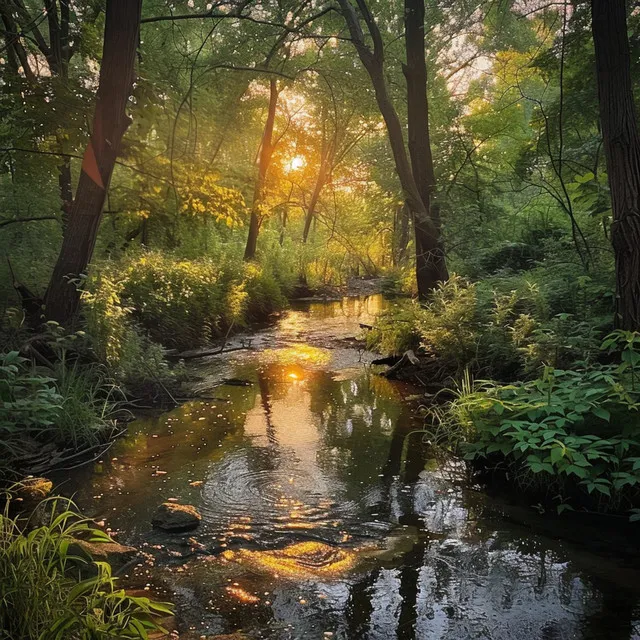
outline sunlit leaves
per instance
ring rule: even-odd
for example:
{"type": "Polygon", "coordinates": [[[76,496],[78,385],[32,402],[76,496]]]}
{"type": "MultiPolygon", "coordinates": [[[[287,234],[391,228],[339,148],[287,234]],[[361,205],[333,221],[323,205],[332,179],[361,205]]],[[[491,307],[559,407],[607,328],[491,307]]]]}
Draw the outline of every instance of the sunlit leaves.
{"type": "Polygon", "coordinates": [[[225,224],[229,227],[240,226],[244,223],[242,217],[245,212],[245,203],[242,194],[236,190],[221,186],[217,175],[208,171],[204,171],[193,165],[187,165],[180,168],[179,174],[180,184],[178,190],[182,203],[180,209],[181,213],[204,219],[212,219],[216,222],[225,224]]]}

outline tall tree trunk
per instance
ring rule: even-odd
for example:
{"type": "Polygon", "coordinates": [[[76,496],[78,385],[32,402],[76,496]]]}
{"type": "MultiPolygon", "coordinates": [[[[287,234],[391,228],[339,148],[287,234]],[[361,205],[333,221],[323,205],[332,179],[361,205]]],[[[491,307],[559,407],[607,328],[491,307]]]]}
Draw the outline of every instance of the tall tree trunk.
{"type": "Polygon", "coordinates": [[[437,234],[436,229],[429,217],[428,212],[423,202],[414,178],[405,146],[401,122],[391,101],[382,68],[374,68],[370,76],[372,80],[378,105],[386,125],[398,176],[406,198],[406,204],[413,220],[416,249],[416,278],[419,297],[425,298],[436,286],[438,278],[432,273],[432,266],[434,262],[429,251],[429,244],[424,238],[435,238],[437,234]]]}
{"type": "Polygon", "coordinates": [[[427,91],[427,70],[425,56],[425,36],[424,25],[425,11],[424,0],[405,0],[405,38],[407,61],[403,68],[407,84],[408,124],[408,145],[414,178],[429,219],[434,224],[425,226],[419,219],[415,230],[418,280],[423,280],[426,288],[433,289],[439,281],[448,281],[448,273],[441,241],[439,208],[433,203],[436,181],[431,146],[429,127],[429,115],[427,91]]]}
{"type": "Polygon", "coordinates": [[[142,0],[107,0],[103,53],[92,134],[84,156],[79,181],[59,256],[53,272],[45,298],[47,318],[63,323],[71,321],[77,312],[80,296],[76,280],[86,271],[94,249],[106,195],[122,138],[130,122],[126,108],[133,80],[141,11],[142,0]]]}
{"type": "Polygon", "coordinates": [[[384,73],[384,46],[379,29],[364,0],[357,0],[358,7],[365,21],[373,42],[373,51],[367,45],[358,15],[349,0],[338,0],[344,18],[361,61],[370,76],[379,110],[385,122],[397,172],[414,225],[414,232],[416,236],[416,277],[419,296],[426,297],[433,289],[438,280],[432,274],[432,265],[436,263],[431,253],[435,251],[437,257],[439,250],[436,244],[425,242],[424,237],[437,238],[437,229],[430,218],[416,183],[405,145],[402,125],[390,96],[384,73]]]}
{"type": "Polygon", "coordinates": [[[248,236],[244,256],[244,261],[249,261],[255,258],[258,237],[263,215],[262,211],[266,198],[267,175],[270,167],[274,149],[273,136],[279,91],[276,78],[271,78],[270,83],[270,96],[267,117],[263,134],[259,158],[258,176],[256,182],[253,201],[248,236]]]}
{"type": "Polygon", "coordinates": [[[601,121],[612,202],[613,218],[611,237],[615,255],[616,281],[616,308],[615,323],[618,328],[640,331],[640,142],[632,90],[625,0],[592,0],[592,28],[595,47],[601,121]]]}
{"type": "Polygon", "coordinates": [[[314,220],[316,210],[322,190],[326,184],[334,165],[336,152],[336,133],[333,140],[328,139],[327,127],[326,122],[327,116],[325,108],[323,107],[320,115],[322,122],[322,142],[320,154],[320,163],[316,180],[309,204],[305,216],[305,220],[303,232],[303,244],[307,243],[312,224],[314,220]]]}

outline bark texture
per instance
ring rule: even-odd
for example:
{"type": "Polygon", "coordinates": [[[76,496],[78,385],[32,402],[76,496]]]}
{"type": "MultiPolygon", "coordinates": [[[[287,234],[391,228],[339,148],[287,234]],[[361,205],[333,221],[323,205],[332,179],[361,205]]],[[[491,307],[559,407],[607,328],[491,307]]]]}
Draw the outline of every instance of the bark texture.
{"type": "Polygon", "coordinates": [[[307,243],[314,217],[322,191],[327,182],[329,174],[329,166],[330,160],[323,155],[313,191],[305,215],[305,222],[303,232],[303,244],[307,243]]]}
{"type": "Polygon", "coordinates": [[[130,122],[126,108],[133,80],[142,0],[107,0],[104,45],[92,134],[85,153],[75,198],[69,214],[67,227],[60,253],[45,298],[46,314],[49,319],[67,324],[75,317],[79,303],[78,278],[85,273],[92,256],[101,220],[106,194],[123,136],[130,122]]]}
{"type": "Polygon", "coordinates": [[[416,246],[417,277],[423,289],[434,289],[438,282],[449,280],[441,238],[439,208],[433,202],[436,184],[429,128],[429,114],[427,90],[427,70],[425,56],[425,31],[424,27],[425,11],[424,0],[405,0],[405,38],[407,61],[403,68],[407,84],[408,126],[408,143],[413,175],[427,214],[428,222],[420,218],[414,218],[416,246]]]}
{"type": "Polygon", "coordinates": [[[618,328],[635,331],[640,330],[640,141],[632,90],[629,43],[627,33],[626,0],[592,0],[592,26],[595,48],[601,122],[612,202],[613,218],[611,237],[615,255],[616,281],[616,306],[615,323],[618,328]]]}
{"type": "MultiPolygon", "coordinates": [[[[445,260],[438,242],[438,228],[431,219],[416,182],[404,139],[403,127],[390,95],[384,71],[384,44],[377,24],[367,5],[365,0],[356,0],[359,13],[366,25],[373,44],[373,49],[367,44],[358,13],[349,0],[338,0],[352,40],[362,63],[371,79],[378,107],[385,122],[396,169],[414,225],[414,231],[416,239],[416,275],[419,297],[426,297],[437,285],[439,273],[433,268],[445,260]]],[[[440,275],[446,275],[446,269],[440,275]]],[[[424,60],[424,49],[422,55],[424,60]]]]}
{"type": "Polygon", "coordinates": [[[255,187],[248,234],[244,257],[245,262],[255,258],[260,227],[264,216],[263,211],[267,188],[267,178],[275,147],[273,138],[279,91],[276,78],[271,78],[270,83],[270,96],[267,117],[263,134],[259,158],[258,175],[255,187]]]}

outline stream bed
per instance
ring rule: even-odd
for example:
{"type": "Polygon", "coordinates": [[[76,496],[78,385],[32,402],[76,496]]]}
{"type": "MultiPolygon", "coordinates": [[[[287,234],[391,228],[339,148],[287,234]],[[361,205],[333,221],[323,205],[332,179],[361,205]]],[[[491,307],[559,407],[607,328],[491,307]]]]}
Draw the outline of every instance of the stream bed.
{"type": "Polygon", "coordinates": [[[138,418],[102,461],[78,471],[61,486],[87,514],[105,523],[119,542],[143,549],[145,559],[129,570],[124,582],[176,603],[179,638],[209,638],[239,632],[234,638],[380,640],[399,639],[640,639],[640,571],[615,540],[594,552],[589,528],[573,523],[571,540],[509,516],[508,508],[468,484],[463,466],[431,459],[413,411],[417,389],[379,377],[369,364],[373,357],[353,339],[386,303],[379,295],[338,301],[298,303],[273,326],[252,336],[251,348],[191,361],[200,397],[159,416],[138,418]],[[170,499],[197,507],[203,522],[192,533],[168,535],[150,527],[156,506],[170,499]]]}

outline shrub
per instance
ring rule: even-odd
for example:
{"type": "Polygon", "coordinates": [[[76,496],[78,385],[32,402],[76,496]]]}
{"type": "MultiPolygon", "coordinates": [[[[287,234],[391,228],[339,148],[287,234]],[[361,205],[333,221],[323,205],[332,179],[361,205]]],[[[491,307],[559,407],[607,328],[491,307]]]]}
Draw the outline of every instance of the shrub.
{"type": "Polygon", "coordinates": [[[92,527],[90,521],[80,517],[70,501],[60,498],[48,499],[39,509],[47,514],[46,524],[32,528],[33,521],[11,515],[12,497],[10,491],[0,497],[5,506],[0,515],[0,640],[44,640],[147,639],[149,630],[161,629],[153,619],[172,612],[166,604],[153,602],[146,598],[133,597],[118,589],[108,564],[100,562],[94,563],[97,576],[81,581],[77,565],[85,561],[71,554],[72,545],[79,537],[94,542],[106,542],[111,540],[103,532],[92,527]]]}
{"type": "Polygon", "coordinates": [[[121,265],[103,265],[98,274],[91,279],[85,298],[89,331],[95,336],[99,354],[114,368],[126,372],[131,366],[135,368],[155,371],[162,358],[159,350],[153,348],[153,342],[182,350],[199,346],[214,338],[222,335],[233,326],[242,326],[249,319],[258,319],[285,306],[286,302],[282,283],[270,268],[254,264],[236,263],[224,258],[217,263],[210,259],[184,260],[151,252],[121,265]],[[151,342],[145,339],[143,332],[150,336],[151,342]]]}
{"type": "Polygon", "coordinates": [[[82,365],[77,361],[59,360],[51,368],[34,366],[32,362],[14,351],[0,355],[0,476],[7,474],[17,461],[28,453],[41,448],[43,444],[50,443],[64,449],[72,448],[78,450],[92,447],[106,440],[113,431],[121,397],[119,389],[109,380],[103,368],[98,365],[82,365]]]}
{"type": "Polygon", "coordinates": [[[195,261],[178,260],[155,253],[150,253],[131,262],[125,270],[122,288],[122,297],[132,309],[132,314],[156,342],[181,349],[195,347],[220,333],[223,327],[228,326],[240,317],[246,296],[243,290],[241,275],[236,271],[224,269],[207,258],[195,261]]]}
{"type": "Polygon", "coordinates": [[[52,429],[62,410],[63,398],[57,389],[54,378],[34,375],[25,358],[20,357],[17,351],[0,354],[0,454],[4,460],[16,457],[23,452],[23,438],[38,435],[45,431],[52,429]]]}
{"type": "Polygon", "coordinates": [[[283,287],[269,267],[255,264],[248,264],[245,268],[245,285],[247,305],[246,318],[259,320],[274,312],[283,308],[287,305],[287,299],[283,291],[283,287]]]}
{"type": "Polygon", "coordinates": [[[367,348],[385,354],[399,354],[405,351],[418,349],[420,342],[420,336],[417,328],[418,318],[421,312],[420,305],[414,301],[402,301],[393,304],[377,316],[372,329],[367,332],[366,337],[367,348]]]}
{"type": "Polygon", "coordinates": [[[480,322],[478,316],[477,299],[475,285],[453,274],[447,283],[442,283],[433,293],[431,298],[417,318],[417,327],[421,340],[421,345],[426,351],[435,353],[451,365],[462,368],[476,358],[479,336],[480,322]]]}
{"type": "Polygon", "coordinates": [[[561,510],[574,505],[605,510],[630,510],[640,500],[640,421],[637,413],[640,406],[640,393],[635,382],[640,356],[637,350],[640,335],[617,331],[604,341],[603,348],[618,350],[622,355],[622,364],[591,366],[573,372],[546,367],[543,376],[528,382],[503,385],[487,382],[455,398],[441,415],[441,429],[448,424],[458,433],[462,427],[469,440],[463,447],[467,458],[486,468],[502,469],[518,487],[556,502],[561,510]]]}
{"type": "Polygon", "coordinates": [[[425,304],[401,303],[393,306],[378,318],[368,338],[368,346],[386,353],[398,353],[409,348],[419,348],[438,357],[449,375],[458,374],[468,368],[476,374],[504,380],[537,375],[543,367],[568,368],[579,362],[596,362],[602,333],[593,320],[569,313],[552,314],[552,308],[539,284],[527,278],[496,279],[489,283],[471,283],[454,274],[448,282],[440,285],[425,304]]]}

